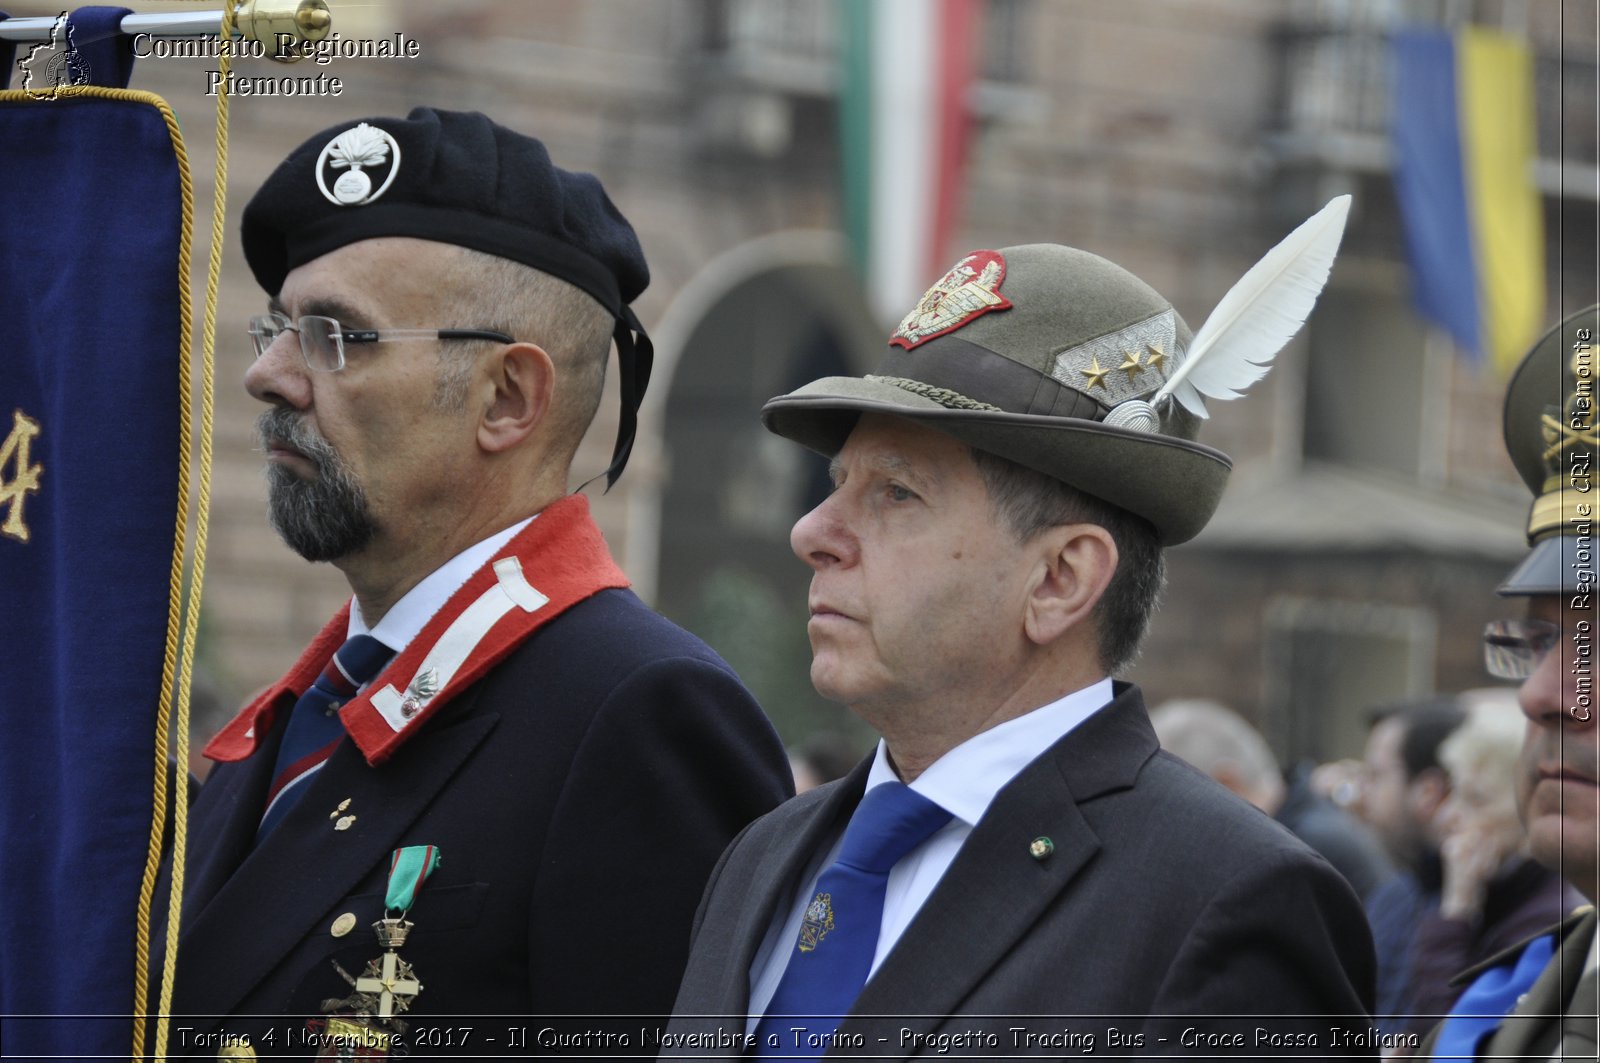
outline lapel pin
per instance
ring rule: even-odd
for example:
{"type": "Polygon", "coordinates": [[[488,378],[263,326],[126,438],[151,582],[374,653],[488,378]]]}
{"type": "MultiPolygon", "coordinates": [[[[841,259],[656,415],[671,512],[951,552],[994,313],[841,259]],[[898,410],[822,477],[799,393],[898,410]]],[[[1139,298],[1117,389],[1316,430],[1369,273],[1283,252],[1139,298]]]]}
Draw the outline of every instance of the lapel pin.
{"type": "Polygon", "coordinates": [[[406,720],[414,717],[439,689],[438,669],[431,667],[415,677],[409,686],[400,707],[401,714],[406,720]]]}
{"type": "Polygon", "coordinates": [[[351,798],[346,798],[336,807],[334,811],[329,814],[328,819],[333,820],[338,818],[347,810],[351,803],[351,798]]]}
{"type": "Polygon", "coordinates": [[[358,920],[355,914],[351,912],[346,912],[337,917],[333,923],[330,930],[331,935],[335,937],[342,937],[348,934],[356,925],[358,920]]]}
{"type": "Polygon", "coordinates": [[[1041,836],[1034,839],[1029,846],[1029,853],[1036,861],[1043,861],[1053,853],[1055,847],[1053,841],[1049,837],[1041,836]]]}
{"type": "Polygon", "coordinates": [[[337,831],[347,831],[356,822],[357,816],[351,813],[340,818],[335,823],[333,828],[337,831]]]}

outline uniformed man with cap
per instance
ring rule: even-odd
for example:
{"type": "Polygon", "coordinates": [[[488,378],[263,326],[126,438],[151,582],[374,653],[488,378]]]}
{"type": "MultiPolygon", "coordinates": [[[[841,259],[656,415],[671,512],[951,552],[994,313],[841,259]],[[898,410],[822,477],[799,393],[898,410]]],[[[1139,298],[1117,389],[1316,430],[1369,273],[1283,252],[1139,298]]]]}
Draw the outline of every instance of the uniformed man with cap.
{"type": "Polygon", "coordinates": [[[1462,995],[1419,1055],[1429,1058],[1596,1060],[1596,1015],[1600,1008],[1600,938],[1593,904],[1600,896],[1600,728],[1594,683],[1595,639],[1600,622],[1596,582],[1595,521],[1600,504],[1595,464],[1600,455],[1596,432],[1595,383],[1600,364],[1595,345],[1600,326],[1600,306],[1571,314],[1538,341],[1515,372],[1508,389],[1504,418],[1505,443],[1516,469],[1535,496],[1526,533],[1533,550],[1499,588],[1500,595],[1526,600],[1523,616],[1490,624],[1485,636],[1487,669],[1499,678],[1522,680],[1518,697],[1528,725],[1519,763],[1518,798],[1532,857],[1562,875],[1590,901],[1559,926],[1461,975],[1462,995]]]}
{"type": "MultiPolygon", "coordinates": [[[[967,254],[903,320],[876,375],[821,379],[766,404],[766,427],[830,457],[835,492],[793,527],[792,549],[813,571],[809,602],[813,685],[869,722],[884,740],[847,778],[804,794],[754,824],[725,855],[707,891],[671,1029],[672,1051],[768,1057],[966,1055],[1075,1057],[1126,1054],[1371,1056],[1372,948],[1358,901],[1340,875],[1285,830],[1159,747],[1137,688],[1113,679],[1133,660],[1163,582],[1162,548],[1196,536],[1218,503],[1230,466],[1225,454],[1193,441],[1199,395],[1175,401],[1185,379],[1216,398],[1215,377],[1195,374],[1268,361],[1304,318],[1333,258],[1328,247],[1310,296],[1251,336],[1192,333],[1165,298],[1112,262],[1067,246],[1033,245],[967,254]]],[[[1244,301],[1281,309],[1282,292],[1245,291],[1244,301]]]]}
{"type": "Polygon", "coordinates": [[[526,1015],[658,1014],[668,1009],[683,966],[691,914],[715,857],[744,824],[791,793],[784,753],[769,723],[730,669],[703,644],[650,611],[629,591],[580,495],[568,494],[569,464],[598,406],[610,347],[617,346],[624,413],[609,478],[623,471],[649,369],[650,345],[628,305],[648,282],[636,236],[594,177],[554,167],[542,143],[476,115],[418,108],[407,117],[348,122],[310,138],[269,177],[243,213],[243,251],[270,303],[250,324],[256,354],[245,385],[267,407],[259,420],[273,527],[301,555],[340,568],[354,593],[283,678],[258,697],[205,750],[218,763],[193,810],[174,1000],[174,1049],[266,1054],[531,1051],[526,1015]]]}

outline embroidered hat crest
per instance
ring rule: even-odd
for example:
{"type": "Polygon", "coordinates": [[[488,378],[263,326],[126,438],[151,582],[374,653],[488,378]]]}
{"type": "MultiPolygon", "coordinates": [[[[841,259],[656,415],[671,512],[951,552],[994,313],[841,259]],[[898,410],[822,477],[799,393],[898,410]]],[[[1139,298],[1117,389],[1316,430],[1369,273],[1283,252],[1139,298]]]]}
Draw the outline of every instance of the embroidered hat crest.
{"type": "Polygon", "coordinates": [[[989,311],[1009,309],[1013,304],[999,292],[1007,266],[1001,253],[990,250],[970,252],[926,292],[912,311],[905,317],[889,340],[890,344],[910,349],[932,338],[952,332],[989,311]]]}

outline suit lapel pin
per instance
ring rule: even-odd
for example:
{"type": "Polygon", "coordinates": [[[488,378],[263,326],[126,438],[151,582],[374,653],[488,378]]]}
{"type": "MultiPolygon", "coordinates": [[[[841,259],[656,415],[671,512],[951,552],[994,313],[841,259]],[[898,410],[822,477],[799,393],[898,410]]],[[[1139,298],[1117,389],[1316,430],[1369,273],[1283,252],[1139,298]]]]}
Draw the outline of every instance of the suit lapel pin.
{"type": "Polygon", "coordinates": [[[1041,836],[1034,839],[1029,846],[1029,854],[1037,861],[1042,861],[1048,858],[1054,851],[1054,843],[1049,837],[1041,836]]]}
{"type": "Polygon", "coordinates": [[[336,820],[348,809],[352,802],[352,799],[346,798],[337,805],[334,811],[329,814],[328,818],[331,820],[336,820]]]}
{"type": "Polygon", "coordinates": [[[430,667],[416,676],[410,684],[400,705],[401,715],[408,720],[414,717],[439,689],[438,668],[430,667]]]}

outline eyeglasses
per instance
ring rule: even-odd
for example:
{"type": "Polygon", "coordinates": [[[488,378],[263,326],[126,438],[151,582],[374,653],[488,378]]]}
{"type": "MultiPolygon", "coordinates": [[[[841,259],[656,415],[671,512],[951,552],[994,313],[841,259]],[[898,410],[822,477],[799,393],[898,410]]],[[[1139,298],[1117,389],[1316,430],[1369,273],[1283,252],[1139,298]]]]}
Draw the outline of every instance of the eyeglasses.
{"type": "Polygon", "coordinates": [[[247,330],[253,341],[258,359],[285,332],[297,333],[303,358],[310,369],[321,372],[334,372],[345,368],[345,344],[363,344],[419,338],[446,340],[489,340],[507,344],[515,342],[514,337],[498,331],[477,329],[346,329],[334,318],[313,315],[303,316],[296,321],[279,312],[251,317],[247,330]]]}
{"type": "Polygon", "coordinates": [[[1548,621],[1536,619],[1494,621],[1487,625],[1484,634],[1486,668],[1491,675],[1502,679],[1523,680],[1532,675],[1561,638],[1560,626],[1548,621]]]}

